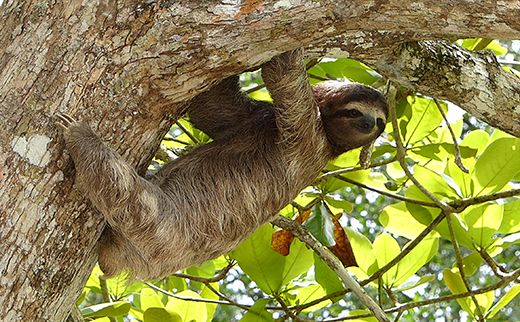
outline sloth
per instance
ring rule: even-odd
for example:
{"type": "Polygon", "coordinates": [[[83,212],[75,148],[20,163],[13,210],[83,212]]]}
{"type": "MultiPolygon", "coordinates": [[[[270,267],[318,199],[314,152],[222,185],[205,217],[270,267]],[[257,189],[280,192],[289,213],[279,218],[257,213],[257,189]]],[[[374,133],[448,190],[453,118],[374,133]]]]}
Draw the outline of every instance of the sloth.
{"type": "Polygon", "coordinates": [[[371,144],[383,131],[387,120],[388,106],[384,96],[374,89],[364,85],[330,81],[311,86],[307,77],[301,48],[276,57],[262,66],[262,76],[274,104],[249,99],[240,89],[237,76],[229,77],[216,86],[194,98],[187,109],[190,120],[196,127],[209,135],[214,140],[165,165],[151,180],[144,179],[112,149],[105,145],[86,123],[80,122],[65,114],[58,115],[58,124],[62,127],[66,145],[76,169],[76,185],[105,217],[108,223],[99,257],[99,264],[106,277],[110,278],[124,272],[132,279],[150,280],[166,276],[182,269],[205,262],[231,251],[262,225],[270,221],[307,186],[311,185],[328,162],[346,151],[371,144]]]}

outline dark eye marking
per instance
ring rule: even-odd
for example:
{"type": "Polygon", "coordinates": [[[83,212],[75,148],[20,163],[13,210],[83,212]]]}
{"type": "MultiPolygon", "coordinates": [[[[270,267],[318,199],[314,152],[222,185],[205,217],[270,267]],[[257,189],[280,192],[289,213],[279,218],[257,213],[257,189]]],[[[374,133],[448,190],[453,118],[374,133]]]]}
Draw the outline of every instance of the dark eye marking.
{"type": "Polygon", "coordinates": [[[336,112],[335,115],[339,117],[356,118],[362,117],[363,115],[361,112],[355,109],[344,109],[336,112]]]}

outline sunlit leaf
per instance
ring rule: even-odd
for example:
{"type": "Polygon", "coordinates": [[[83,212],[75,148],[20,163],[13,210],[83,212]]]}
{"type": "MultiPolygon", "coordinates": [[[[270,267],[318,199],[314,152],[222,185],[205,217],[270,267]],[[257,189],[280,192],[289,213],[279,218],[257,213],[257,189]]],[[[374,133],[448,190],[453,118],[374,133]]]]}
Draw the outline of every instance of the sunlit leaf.
{"type": "MultiPolygon", "coordinates": [[[[205,299],[214,300],[214,301],[219,300],[219,295],[215,294],[209,287],[205,286],[200,294],[201,297],[205,299]]],[[[211,303],[205,303],[207,313],[207,317],[206,321],[212,321],[214,315],[217,307],[217,304],[211,303]]],[[[213,282],[215,283],[210,283],[210,284],[214,289],[218,290],[219,286],[217,282],[213,282]]]]}
{"type": "Polygon", "coordinates": [[[309,71],[310,74],[326,78],[332,77],[340,79],[345,78],[355,82],[363,83],[369,85],[373,84],[380,76],[365,65],[357,61],[343,58],[340,58],[333,61],[324,62],[312,67],[309,71]]]}
{"type": "MultiPolygon", "coordinates": [[[[303,287],[298,287],[294,289],[293,294],[296,294],[296,303],[302,304],[307,303],[320,298],[328,294],[323,289],[320,285],[311,285],[303,287]]],[[[310,307],[303,310],[303,312],[312,312],[321,309],[332,302],[329,300],[325,300],[315,305],[310,307]]]]}
{"type": "MultiPolygon", "coordinates": [[[[458,294],[468,292],[461,277],[458,273],[453,273],[449,268],[443,269],[443,278],[450,290],[454,294],[458,294]]],[[[458,302],[464,310],[468,313],[472,314],[473,310],[471,309],[470,304],[471,300],[468,298],[457,299],[458,302]]]]}
{"type": "Polygon", "coordinates": [[[325,290],[327,294],[330,294],[344,289],[343,285],[336,273],[326,264],[321,259],[317,254],[314,254],[315,279],[325,290]]]}
{"type": "MultiPolygon", "coordinates": [[[[452,214],[452,224],[454,233],[457,240],[459,244],[466,247],[471,250],[476,250],[471,236],[468,230],[464,228],[456,214],[452,214]]],[[[451,241],[451,236],[448,225],[446,220],[444,220],[434,229],[441,234],[441,236],[451,241]]]]}
{"type": "Polygon", "coordinates": [[[444,174],[435,172],[430,170],[425,167],[420,166],[416,165],[414,168],[414,173],[418,181],[429,191],[439,196],[445,197],[451,199],[456,199],[460,198],[462,194],[459,188],[453,179],[444,174]]]}
{"type": "Polygon", "coordinates": [[[434,256],[437,252],[439,244],[438,238],[433,237],[433,235],[430,235],[425,238],[408,254],[402,259],[401,259],[397,265],[396,278],[393,284],[394,287],[399,286],[412,276],[434,256]]]}
{"type": "MultiPolygon", "coordinates": [[[[348,322],[378,322],[377,318],[373,317],[358,318],[356,319],[351,319],[349,318],[348,322]]],[[[363,310],[356,310],[349,312],[349,317],[358,316],[362,315],[371,314],[371,312],[363,310]]]]}
{"type": "Polygon", "coordinates": [[[242,318],[240,321],[243,322],[275,322],[272,316],[265,308],[269,300],[267,299],[258,299],[255,303],[242,318]]]}
{"type": "Polygon", "coordinates": [[[506,234],[514,233],[520,231],[520,199],[517,199],[516,201],[504,204],[504,209],[502,221],[501,225],[498,230],[499,233],[506,234]]]}
{"type": "MultiPolygon", "coordinates": [[[[207,308],[205,303],[179,299],[177,298],[169,298],[165,308],[170,311],[178,314],[182,319],[182,321],[187,321],[206,322],[208,317],[207,312],[207,308]]],[[[195,292],[190,290],[186,290],[176,294],[177,296],[185,298],[197,299],[201,299],[201,296],[195,292]]]]}
{"type": "Polygon", "coordinates": [[[520,284],[519,286],[518,284],[514,286],[494,305],[492,309],[489,313],[487,317],[488,318],[493,318],[497,313],[517,296],[520,292],[520,284]]]}
{"type": "MultiPolygon", "coordinates": [[[[378,268],[376,256],[371,242],[365,236],[354,230],[352,228],[346,227],[345,230],[349,238],[355,257],[360,269],[367,275],[373,274],[378,268]]],[[[354,271],[354,268],[348,269],[354,271]]]]}
{"type": "MultiPolygon", "coordinates": [[[[435,103],[431,100],[415,96],[408,96],[407,101],[412,111],[409,116],[405,113],[406,117],[400,123],[400,128],[404,138],[404,143],[408,146],[424,139],[429,134],[439,127],[443,119],[435,103]]],[[[442,108],[447,111],[445,103],[442,108]]]]}
{"type": "Polygon", "coordinates": [[[432,275],[425,275],[427,276],[422,276],[419,280],[415,281],[412,281],[408,280],[395,289],[394,291],[400,292],[409,290],[417,287],[423,284],[428,283],[434,280],[436,276],[432,275]]]}
{"type": "Polygon", "coordinates": [[[141,309],[144,311],[148,309],[148,308],[155,307],[163,308],[164,304],[162,303],[161,298],[154,290],[148,287],[146,287],[141,290],[140,295],[140,299],[141,309]]]}
{"type": "Polygon", "coordinates": [[[84,318],[102,317],[113,317],[125,315],[127,314],[132,306],[131,302],[123,301],[118,301],[120,302],[103,303],[86,307],[80,310],[84,318]]]}
{"type": "Polygon", "coordinates": [[[302,274],[307,272],[314,262],[313,257],[314,252],[307,247],[306,244],[297,239],[291,244],[289,255],[284,258],[282,278],[282,286],[288,283],[302,274]]]}
{"type": "MultiPolygon", "coordinates": [[[[396,240],[389,235],[385,233],[383,233],[374,240],[373,247],[377,260],[378,266],[383,267],[398,255],[400,254],[401,250],[396,240]]],[[[395,280],[397,272],[397,267],[395,266],[382,275],[382,279],[384,286],[392,286],[395,280]]]]}
{"type": "Polygon", "coordinates": [[[146,322],[183,322],[182,318],[176,313],[163,308],[157,308],[153,307],[155,308],[150,308],[145,311],[143,315],[143,321],[146,322]]]}
{"type": "Polygon", "coordinates": [[[472,179],[475,185],[475,191],[474,195],[478,196],[499,191],[520,171],[520,146],[520,139],[516,138],[500,138],[489,145],[478,159],[472,172],[472,179]]]}
{"type": "Polygon", "coordinates": [[[501,222],[502,222],[503,206],[496,204],[487,203],[478,205],[471,206],[461,213],[460,216],[468,228],[469,233],[474,243],[482,248],[485,248],[490,245],[491,239],[500,226],[501,222]]]}
{"type": "Polygon", "coordinates": [[[406,237],[406,238],[413,239],[419,235],[426,227],[426,225],[419,222],[415,219],[410,211],[404,202],[400,202],[395,204],[390,205],[384,208],[383,212],[379,215],[379,220],[386,230],[394,234],[406,237]]]}
{"type": "Polygon", "coordinates": [[[329,205],[337,209],[340,209],[348,213],[352,212],[353,211],[353,207],[351,203],[349,201],[343,200],[338,200],[333,198],[329,196],[327,196],[326,195],[325,200],[327,203],[329,205]]]}
{"type": "Polygon", "coordinates": [[[236,259],[239,265],[242,269],[258,286],[264,293],[271,294],[277,291],[286,283],[305,272],[312,266],[313,262],[312,251],[306,248],[305,245],[298,240],[294,240],[290,249],[289,255],[285,257],[276,252],[271,249],[271,237],[275,229],[268,224],[262,226],[251,236],[232,252],[231,256],[236,259]]]}
{"type": "MultiPolygon", "coordinates": [[[[474,275],[480,266],[483,260],[479,253],[475,252],[463,258],[463,268],[466,275],[466,276],[470,276],[474,275]]],[[[454,267],[456,267],[456,263],[454,263],[454,267]]]]}
{"type": "Polygon", "coordinates": [[[284,269],[284,257],[272,250],[270,246],[271,242],[271,237],[274,229],[268,225],[264,225],[232,252],[231,256],[236,259],[241,268],[258,286],[265,293],[270,294],[279,290],[282,285],[282,276],[284,269]]]}

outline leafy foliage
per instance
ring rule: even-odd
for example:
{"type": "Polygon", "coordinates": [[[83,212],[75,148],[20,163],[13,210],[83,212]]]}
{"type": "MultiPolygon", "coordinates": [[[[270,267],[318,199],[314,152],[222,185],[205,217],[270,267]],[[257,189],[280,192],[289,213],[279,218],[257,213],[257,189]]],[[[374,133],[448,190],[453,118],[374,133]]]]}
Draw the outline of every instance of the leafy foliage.
{"type": "MultiPolygon", "coordinates": [[[[498,321],[519,320],[520,313],[511,309],[518,304],[520,265],[520,191],[516,190],[520,176],[520,139],[490,128],[467,116],[448,119],[458,143],[457,148],[435,100],[398,88],[396,107],[396,130],[389,124],[374,150],[371,170],[360,170],[357,150],[346,153],[330,163],[318,180],[280,213],[303,224],[322,245],[336,247],[334,253],[355,257],[356,266],[347,270],[359,279],[372,297],[377,297],[382,306],[403,322],[439,318],[452,321],[492,319],[498,321]],[[405,157],[400,163],[396,135],[402,138],[405,157]],[[468,173],[456,165],[457,149],[468,173]]],[[[108,321],[138,320],[143,321],[272,321],[302,314],[320,320],[338,316],[350,321],[376,321],[355,297],[346,290],[334,270],[302,242],[266,224],[231,253],[216,260],[147,285],[139,282],[128,284],[122,279],[102,280],[100,269],[95,268],[79,301],[84,318],[108,321]]],[[[312,78],[345,78],[375,86],[386,83],[377,73],[361,63],[346,59],[324,61],[308,70],[312,78]]],[[[183,119],[170,133],[163,143],[171,158],[194,145],[206,142],[210,139],[183,119]]],[[[498,55],[507,52],[497,42],[480,39],[458,41],[460,45],[470,49],[492,48],[498,55]]],[[[242,75],[242,82],[251,88],[261,83],[256,72],[242,75]]],[[[455,107],[441,102],[439,107],[450,116],[455,107]]],[[[268,96],[265,91],[256,91],[255,98],[268,96]]],[[[155,166],[164,162],[155,159],[155,166]]]]}

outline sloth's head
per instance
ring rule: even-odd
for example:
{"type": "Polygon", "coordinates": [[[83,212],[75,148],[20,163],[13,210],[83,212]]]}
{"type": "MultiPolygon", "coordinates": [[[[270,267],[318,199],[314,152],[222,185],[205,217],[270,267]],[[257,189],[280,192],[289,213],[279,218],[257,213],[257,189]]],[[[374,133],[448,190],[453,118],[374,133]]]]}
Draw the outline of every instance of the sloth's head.
{"type": "Polygon", "coordinates": [[[388,105],[384,96],[378,91],[368,86],[355,83],[348,83],[336,81],[328,81],[314,85],[313,90],[320,112],[321,118],[327,138],[332,148],[333,155],[336,156],[353,149],[370,144],[383,132],[387,121],[388,113],[388,105]]]}

